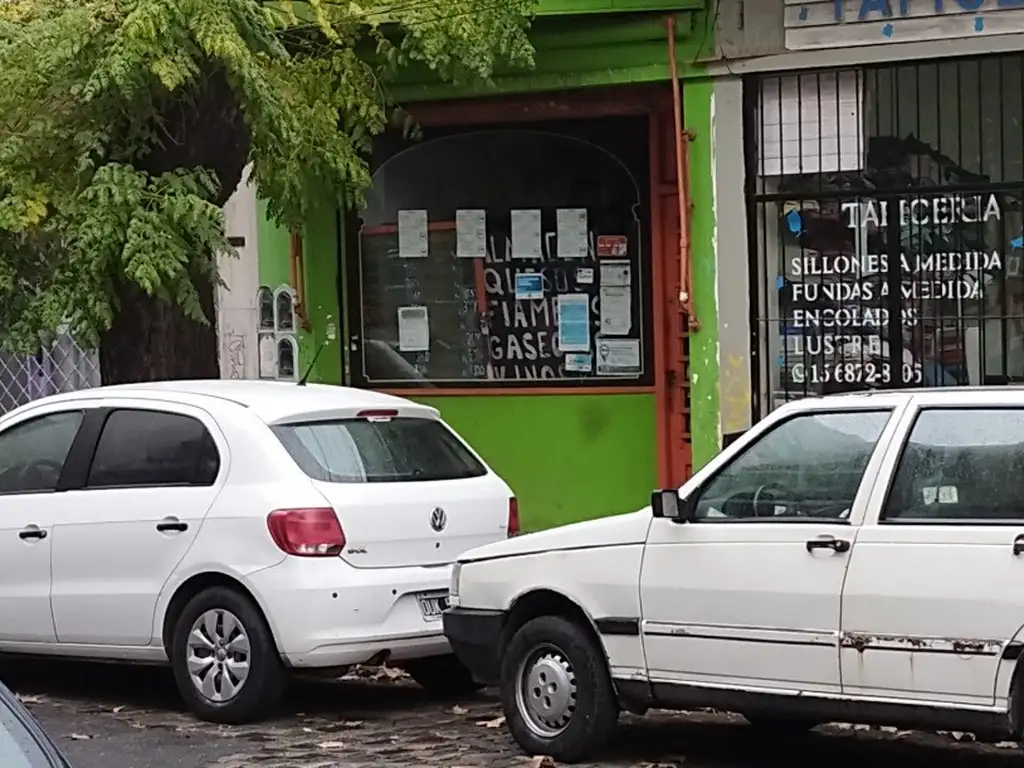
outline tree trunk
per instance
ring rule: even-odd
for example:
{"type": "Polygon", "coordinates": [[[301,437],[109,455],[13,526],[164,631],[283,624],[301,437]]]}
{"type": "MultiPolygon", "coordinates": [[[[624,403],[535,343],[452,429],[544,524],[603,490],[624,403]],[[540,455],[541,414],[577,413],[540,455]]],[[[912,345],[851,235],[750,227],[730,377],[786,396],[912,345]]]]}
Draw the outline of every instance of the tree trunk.
{"type": "MultiPolygon", "coordinates": [[[[219,377],[218,346],[214,285],[204,279],[194,279],[207,325],[188,318],[179,308],[148,295],[132,283],[122,281],[117,285],[115,317],[111,328],[100,339],[100,371],[103,385],[157,380],[219,377]]],[[[193,92],[170,103],[159,117],[159,132],[166,134],[163,144],[139,160],[135,165],[154,177],[177,168],[206,168],[215,172],[222,188],[214,202],[223,207],[240,182],[251,146],[251,138],[235,95],[222,71],[211,66],[193,92]]]]}
{"type": "Polygon", "coordinates": [[[101,380],[104,385],[173,379],[219,378],[218,341],[215,319],[214,286],[207,281],[197,284],[204,315],[212,322],[204,324],[188,318],[179,307],[147,295],[133,284],[123,284],[118,292],[120,308],[110,329],[102,338],[100,349],[101,380]]]}

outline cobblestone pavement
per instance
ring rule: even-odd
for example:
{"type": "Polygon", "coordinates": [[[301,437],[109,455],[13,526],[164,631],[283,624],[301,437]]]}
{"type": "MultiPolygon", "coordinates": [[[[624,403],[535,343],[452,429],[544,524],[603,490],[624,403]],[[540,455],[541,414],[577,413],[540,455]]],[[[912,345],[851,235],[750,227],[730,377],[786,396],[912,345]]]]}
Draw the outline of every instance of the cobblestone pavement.
{"type": "MultiPolygon", "coordinates": [[[[67,752],[76,768],[361,768],[365,766],[469,768],[546,768],[551,762],[523,757],[508,741],[495,697],[486,694],[453,702],[434,699],[403,679],[350,679],[335,683],[296,683],[278,719],[254,726],[224,727],[199,722],[183,711],[166,670],[52,662],[6,662],[0,663],[0,677],[18,693],[67,752]]],[[[803,766],[923,768],[1008,768],[1019,765],[1020,751],[1015,745],[979,745],[940,735],[835,726],[827,726],[798,739],[759,738],[740,718],[724,715],[654,713],[646,718],[625,717],[604,761],[590,766],[720,768],[773,765],[773,760],[784,759],[788,768],[803,766]]]]}

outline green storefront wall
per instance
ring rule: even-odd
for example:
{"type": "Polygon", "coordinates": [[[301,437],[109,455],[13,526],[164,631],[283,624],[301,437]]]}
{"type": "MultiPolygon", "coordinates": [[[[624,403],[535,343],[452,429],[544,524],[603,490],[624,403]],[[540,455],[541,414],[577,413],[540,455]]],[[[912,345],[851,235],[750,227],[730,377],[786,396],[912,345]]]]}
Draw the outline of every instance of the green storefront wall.
{"type": "MultiPolygon", "coordinates": [[[[530,71],[499,72],[492,87],[458,88],[434,81],[428,72],[410,71],[393,90],[399,103],[517,93],[524,94],[599,86],[669,81],[665,13],[675,12],[685,127],[697,134],[690,151],[691,228],[694,306],[702,328],[690,341],[691,427],[694,469],[706,463],[719,449],[718,368],[711,135],[713,84],[694,61],[714,44],[704,0],[543,0],[531,33],[536,50],[536,67],[530,71]]],[[[631,511],[645,505],[657,478],[654,394],[604,394],[423,396],[411,393],[410,397],[438,408],[444,416],[510,484],[519,498],[524,529],[536,530],[574,521],[631,511]]],[[[345,271],[339,262],[355,255],[343,252],[335,207],[327,205],[311,216],[304,230],[305,302],[311,330],[299,335],[299,370],[305,370],[317,348],[324,345],[309,380],[326,383],[347,381],[346,314],[338,299],[345,294],[345,271]]],[[[289,236],[266,218],[265,206],[260,209],[258,238],[260,282],[273,288],[289,282],[289,236]]]]}

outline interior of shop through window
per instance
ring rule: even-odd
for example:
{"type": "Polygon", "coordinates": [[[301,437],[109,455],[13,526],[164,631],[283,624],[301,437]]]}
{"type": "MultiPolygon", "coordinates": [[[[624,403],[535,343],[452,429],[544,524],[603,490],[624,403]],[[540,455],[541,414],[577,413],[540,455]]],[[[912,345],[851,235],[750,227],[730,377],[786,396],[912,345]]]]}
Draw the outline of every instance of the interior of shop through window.
{"type": "Polygon", "coordinates": [[[473,129],[428,129],[413,141],[399,135],[381,143],[365,208],[359,214],[357,252],[349,282],[353,291],[351,325],[355,330],[354,378],[359,385],[384,388],[577,387],[649,384],[651,376],[647,128],[644,118],[620,118],[473,129]]]}
{"type": "Polygon", "coordinates": [[[1024,381],[1024,216],[1024,56],[994,56],[754,78],[747,82],[748,199],[755,291],[755,347],[763,412],[803,395],[910,386],[993,385],[1024,381]]]}

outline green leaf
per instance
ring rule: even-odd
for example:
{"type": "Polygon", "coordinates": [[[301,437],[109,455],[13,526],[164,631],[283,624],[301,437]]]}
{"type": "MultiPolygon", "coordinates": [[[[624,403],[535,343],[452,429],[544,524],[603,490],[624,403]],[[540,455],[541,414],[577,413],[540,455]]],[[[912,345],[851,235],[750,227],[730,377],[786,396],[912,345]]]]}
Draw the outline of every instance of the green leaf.
{"type": "Polygon", "coordinates": [[[114,320],[118,285],[131,281],[147,293],[178,304],[192,317],[204,320],[196,280],[217,281],[217,254],[227,251],[222,208],[245,164],[271,215],[284,226],[301,227],[311,209],[327,200],[358,206],[371,179],[366,161],[375,137],[393,125],[395,106],[386,86],[398,69],[419,61],[445,79],[487,81],[498,65],[531,66],[533,53],[526,34],[533,0],[447,0],[443,3],[322,0],[263,2],[256,0],[5,0],[0,3],[0,328],[0,347],[31,350],[65,324],[83,342],[96,341],[114,320]]]}

